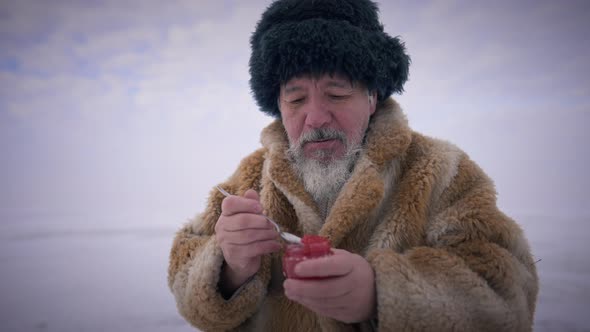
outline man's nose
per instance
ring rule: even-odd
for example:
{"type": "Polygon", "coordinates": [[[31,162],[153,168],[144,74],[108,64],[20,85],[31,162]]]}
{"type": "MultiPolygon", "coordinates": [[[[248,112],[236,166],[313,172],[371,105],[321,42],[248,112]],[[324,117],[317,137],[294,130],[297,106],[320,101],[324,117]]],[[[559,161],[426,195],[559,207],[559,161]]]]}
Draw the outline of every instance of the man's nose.
{"type": "Polygon", "coordinates": [[[332,114],[328,107],[322,102],[321,98],[315,96],[309,99],[308,108],[306,114],[306,119],[305,123],[306,127],[311,128],[321,128],[329,124],[332,120],[332,114]]]}

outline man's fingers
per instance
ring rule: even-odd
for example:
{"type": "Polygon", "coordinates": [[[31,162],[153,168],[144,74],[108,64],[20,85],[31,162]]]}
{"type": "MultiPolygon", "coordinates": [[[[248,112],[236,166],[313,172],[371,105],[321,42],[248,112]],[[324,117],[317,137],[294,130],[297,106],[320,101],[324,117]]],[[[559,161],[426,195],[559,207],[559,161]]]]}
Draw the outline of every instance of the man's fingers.
{"type": "Polygon", "coordinates": [[[244,194],[243,197],[246,198],[253,200],[259,201],[260,200],[259,195],[256,191],[252,189],[248,189],[244,194]]]}
{"type": "Polygon", "coordinates": [[[284,285],[285,292],[287,296],[292,296],[297,298],[316,299],[320,301],[340,301],[340,298],[349,294],[352,290],[349,279],[348,281],[346,277],[335,277],[321,280],[305,280],[289,279],[285,280],[284,285]]]}
{"type": "Polygon", "coordinates": [[[302,277],[327,277],[344,276],[352,272],[353,267],[350,253],[343,250],[335,249],[331,249],[334,251],[334,255],[322,257],[314,259],[309,259],[297,264],[295,270],[296,275],[302,277]]]}
{"type": "Polygon", "coordinates": [[[261,241],[274,240],[278,240],[278,234],[274,228],[267,228],[263,230],[257,229],[249,229],[240,231],[232,232],[226,232],[223,236],[223,241],[228,244],[237,245],[246,245],[261,241]]]}
{"type": "Polygon", "coordinates": [[[290,299],[303,305],[314,311],[323,315],[347,322],[354,322],[364,320],[374,314],[375,306],[375,295],[374,272],[369,263],[361,256],[341,250],[334,250],[334,255],[328,257],[308,260],[297,264],[295,271],[297,275],[315,276],[330,275],[339,275],[321,280],[307,280],[287,279],[283,284],[286,296],[290,299]]]}
{"type": "Polygon", "coordinates": [[[263,211],[262,207],[260,203],[257,199],[253,199],[249,198],[232,195],[227,197],[223,200],[221,205],[222,215],[226,216],[230,216],[239,213],[246,213],[259,214],[263,211]]]}
{"type": "Polygon", "coordinates": [[[278,241],[274,240],[259,241],[245,245],[241,245],[229,244],[222,249],[224,252],[224,257],[229,261],[247,260],[256,257],[276,252],[281,249],[281,245],[278,241]]]}
{"type": "Polygon", "coordinates": [[[246,230],[250,229],[265,230],[274,228],[262,215],[256,214],[243,213],[239,215],[229,216],[222,216],[223,219],[220,223],[221,230],[229,232],[237,232],[246,230]]]}

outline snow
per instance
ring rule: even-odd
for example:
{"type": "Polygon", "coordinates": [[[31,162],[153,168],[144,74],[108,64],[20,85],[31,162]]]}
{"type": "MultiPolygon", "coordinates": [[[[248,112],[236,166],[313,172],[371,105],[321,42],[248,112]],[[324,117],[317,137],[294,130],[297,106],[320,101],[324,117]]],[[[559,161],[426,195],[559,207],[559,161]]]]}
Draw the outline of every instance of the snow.
{"type": "MultiPolygon", "coordinates": [[[[119,220],[98,220],[94,223],[74,219],[45,218],[37,217],[27,220],[5,220],[1,223],[0,248],[0,294],[0,331],[26,331],[195,331],[177,312],[174,299],[167,286],[167,268],[169,252],[174,233],[180,224],[164,224],[150,223],[132,226],[119,220]],[[93,228],[79,225],[94,224],[93,228]]],[[[590,264],[584,249],[587,245],[588,231],[585,225],[590,221],[589,217],[546,217],[524,216],[516,219],[523,227],[532,246],[540,276],[541,286],[537,307],[535,331],[590,331],[590,316],[585,313],[590,304],[590,264]]]]}

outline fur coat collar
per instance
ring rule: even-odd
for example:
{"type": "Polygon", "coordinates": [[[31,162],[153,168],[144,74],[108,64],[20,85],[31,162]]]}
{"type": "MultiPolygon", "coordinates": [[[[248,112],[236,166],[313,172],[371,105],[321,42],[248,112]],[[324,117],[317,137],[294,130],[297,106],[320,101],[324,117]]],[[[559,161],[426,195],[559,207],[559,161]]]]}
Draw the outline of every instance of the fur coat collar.
{"type": "MultiPolygon", "coordinates": [[[[364,147],[349,179],[342,189],[325,221],[321,220],[318,208],[310,194],[306,192],[301,181],[291,166],[286,153],[289,145],[285,130],[281,122],[277,120],[263,130],[261,137],[262,144],[268,150],[263,172],[262,197],[264,202],[274,202],[269,206],[283,206],[279,200],[286,199],[294,208],[295,219],[279,221],[292,232],[303,234],[318,234],[329,238],[333,246],[341,248],[341,242],[357,228],[378,213],[386,195],[391,192],[396,179],[400,175],[396,171],[399,161],[393,162],[402,156],[411,142],[411,133],[404,115],[395,101],[389,99],[379,108],[371,119],[364,147]]],[[[281,218],[284,213],[275,213],[277,218],[281,218]]]]}

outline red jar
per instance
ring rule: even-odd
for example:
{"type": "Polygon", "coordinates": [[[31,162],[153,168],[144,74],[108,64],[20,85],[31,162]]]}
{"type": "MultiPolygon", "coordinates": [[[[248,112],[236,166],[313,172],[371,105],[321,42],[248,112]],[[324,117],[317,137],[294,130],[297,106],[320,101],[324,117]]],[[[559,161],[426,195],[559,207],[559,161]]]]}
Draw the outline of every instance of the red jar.
{"type": "Polygon", "coordinates": [[[306,279],[321,279],[319,278],[298,278],[295,274],[294,269],[297,264],[303,260],[317,258],[332,255],[333,253],[328,239],[324,237],[315,235],[305,235],[302,239],[302,244],[289,244],[283,256],[283,273],[287,278],[306,279]]]}

